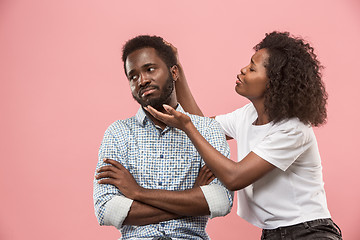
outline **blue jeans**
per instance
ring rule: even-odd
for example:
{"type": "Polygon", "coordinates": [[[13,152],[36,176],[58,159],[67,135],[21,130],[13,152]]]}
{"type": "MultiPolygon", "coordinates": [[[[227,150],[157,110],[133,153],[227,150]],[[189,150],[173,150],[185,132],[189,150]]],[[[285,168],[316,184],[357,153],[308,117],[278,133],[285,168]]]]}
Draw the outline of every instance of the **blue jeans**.
{"type": "Polygon", "coordinates": [[[261,240],[301,240],[326,239],[337,240],[342,239],[341,229],[330,219],[317,219],[319,220],[314,220],[290,226],[281,227],[274,229],[266,230],[268,229],[263,229],[262,233],[261,240]]]}

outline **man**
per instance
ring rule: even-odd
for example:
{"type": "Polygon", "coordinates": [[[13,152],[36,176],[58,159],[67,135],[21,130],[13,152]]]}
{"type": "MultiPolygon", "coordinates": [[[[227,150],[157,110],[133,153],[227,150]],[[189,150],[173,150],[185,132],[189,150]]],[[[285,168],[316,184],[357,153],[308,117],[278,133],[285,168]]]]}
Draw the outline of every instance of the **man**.
{"type": "MultiPolygon", "coordinates": [[[[184,112],[177,100],[174,82],[178,79],[180,73],[177,64],[177,58],[169,45],[165,44],[162,38],[154,36],[139,36],[128,41],[123,48],[123,57],[125,73],[128,78],[133,97],[141,106],[135,116],[125,120],[116,121],[106,130],[99,152],[99,160],[97,166],[97,174],[94,181],[94,197],[95,211],[100,225],[112,225],[121,230],[122,239],[208,239],[205,229],[209,217],[225,216],[232,209],[233,193],[228,191],[216,178],[208,185],[198,186],[209,181],[209,171],[203,168],[204,162],[184,132],[168,126],[148,114],[144,108],[149,105],[160,111],[165,112],[162,105],[167,104],[179,111],[184,112]]],[[[228,158],[229,152],[229,147],[221,130],[216,122],[208,118],[190,115],[193,122],[202,135],[218,150],[228,158]]]]}

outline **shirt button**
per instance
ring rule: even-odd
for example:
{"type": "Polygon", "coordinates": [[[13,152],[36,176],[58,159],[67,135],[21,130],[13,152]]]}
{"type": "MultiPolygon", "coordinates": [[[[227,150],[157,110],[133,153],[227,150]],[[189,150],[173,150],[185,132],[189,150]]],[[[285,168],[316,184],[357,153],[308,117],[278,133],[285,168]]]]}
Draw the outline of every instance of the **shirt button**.
{"type": "Polygon", "coordinates": [[[161,222],[160,224],[163,228],[165,225],[165,223],[161,222]]]}
{"type": "Polygon", "coordinates": [[[158,183],[160,187],[161,185],[162,187],[162,182],[161,181],[158,183]]]}
{"type": "Polygon", "coordinates": [[[163,155],[161,153],[160,158],[163,158],[163,155]]]}

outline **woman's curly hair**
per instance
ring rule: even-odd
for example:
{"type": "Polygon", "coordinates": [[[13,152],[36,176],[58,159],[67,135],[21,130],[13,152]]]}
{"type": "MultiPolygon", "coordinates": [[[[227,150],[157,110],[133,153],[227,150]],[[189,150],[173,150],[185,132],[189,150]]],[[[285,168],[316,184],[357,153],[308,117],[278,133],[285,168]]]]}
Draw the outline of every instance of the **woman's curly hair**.
{"type": "Polygon", "coordinates": [[[310,124],[314,126],[318,126],[325,123],[327,117],[326,106],[328,96],[326,92],[320,71],[322,68],[312,47],[302,39],[293,37],[287,32],[275,32],[267,33],[265,38],[258,44],[254,48],[254,50],[267,49],[269,56],[268,60],[265,65],[267,75],[269,79],[267,89],[265,93],[265,110],[269,116],[270,120],[274,121],[275,123],[288,118],[296,117],[305,124],[310,124]]]}

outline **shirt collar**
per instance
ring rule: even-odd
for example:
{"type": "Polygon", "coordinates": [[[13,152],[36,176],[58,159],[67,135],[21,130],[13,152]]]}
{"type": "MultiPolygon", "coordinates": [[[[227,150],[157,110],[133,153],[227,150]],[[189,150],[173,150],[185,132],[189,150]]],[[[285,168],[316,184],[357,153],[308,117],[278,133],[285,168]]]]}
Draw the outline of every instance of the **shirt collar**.
{"type": "MultiPolygon", "coordinates": [[[[145,123],[150,120],[146,114],[143,108],[142,109],[141,105],[137,112],[135,116],[136,121],[143,127],[144,127],[145,123]]],[[[185,112],[181,105],[180,104],[179,102],[175,110],[180,112],[185,113],[185,112]]]]}

